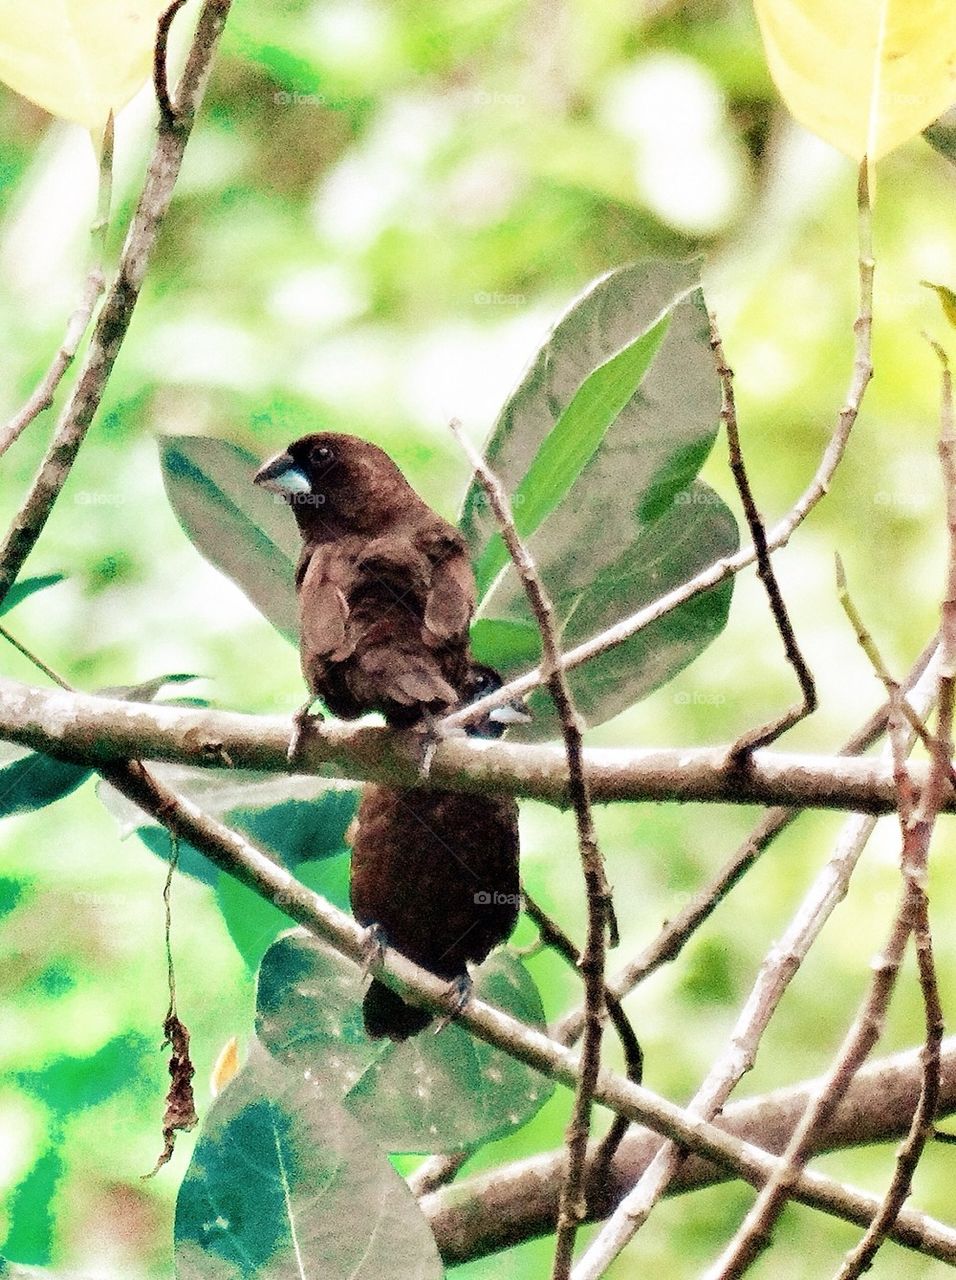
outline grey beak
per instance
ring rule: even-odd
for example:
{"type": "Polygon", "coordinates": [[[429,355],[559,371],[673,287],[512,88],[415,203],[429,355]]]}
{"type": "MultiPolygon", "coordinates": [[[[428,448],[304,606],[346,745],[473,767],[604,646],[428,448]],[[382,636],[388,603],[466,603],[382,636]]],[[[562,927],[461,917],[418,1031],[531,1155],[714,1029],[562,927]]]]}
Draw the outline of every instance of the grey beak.
{"type": "Polygon", "coordinates": [[[284,451],[266,462],[257,472],[254,477],[254,483],[272,492],[283,494],[302,494],[311,492],[310,481],[288,452],[284,451]]]}
{"type": "Polygon", "coordinates": [[[532,716],[521,703],[514,701],[492,710],[488,716],[489,720],[502,725],[526,724],[531,722],[532,716]]]}

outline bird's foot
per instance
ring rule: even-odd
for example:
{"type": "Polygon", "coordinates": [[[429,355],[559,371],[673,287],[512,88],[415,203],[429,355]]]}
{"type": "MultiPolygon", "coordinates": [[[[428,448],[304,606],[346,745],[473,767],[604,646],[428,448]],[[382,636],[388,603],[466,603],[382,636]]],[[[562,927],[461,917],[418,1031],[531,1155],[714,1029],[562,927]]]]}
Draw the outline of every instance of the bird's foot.
{"type": "Polygon", "coordinates": [[[425,709],[420,720],[405,731],[404,737],[409,746],[409,751],[416,763],[420,780],[424,782],[428,782],[432,763],[436,750],[447,734],[441,726],[440,720],[429,711],[425,709]]]}
{"type": "Polygon", "coordinates": [[[293,727],[287,752],[288,764],[293,765],[297,762],[302,746],[303,741],[314,724],[324,721],[324,716],[320,711],[313,712],[312,707],[315,699],[311,698],[296,711],[293,716],[293,727]]]}
{"type": "Polygon", "coordinates": [[[435,1027],[435,1035],[454,1022],[467,1006],[473,997],[474,988],[471,976],[466,972],[456,977],[447,989],[446,997],[448,1002],[448,1007],[447,1011],[435,1027]]]}
{"type": "Polygon", "coordinates": [[[368,978],[371,968],[383,959],[388,943],[385,932],[381,925],[374,923],[367,927],[363,946],[362,981],[368,978]]]}

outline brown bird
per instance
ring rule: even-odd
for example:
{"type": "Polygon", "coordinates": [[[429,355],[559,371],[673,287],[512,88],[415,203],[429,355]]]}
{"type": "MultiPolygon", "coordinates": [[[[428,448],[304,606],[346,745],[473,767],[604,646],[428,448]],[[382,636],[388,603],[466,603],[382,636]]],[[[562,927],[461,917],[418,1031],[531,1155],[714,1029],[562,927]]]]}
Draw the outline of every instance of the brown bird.
{"type": "Polygon", "coordinates": [[[299,604],[301,664],[308,689],[338,717],[353,718],[372,710],[381,712],[392,727],[407,727],[456,705],[468,671],[468,630],[475,604],[475,585],[464,538],[417,495],[392,460],[377,446],[347,434],[319,433],[298,440],[259,469],[254,482],[280,494],[291,507],[304,542],[295,577],[299,604]]]}
{"type": "MultiPolygon", "coordinates": [[[[368,785],[359,809],[351,859],[350,895],[353,912],[359,923],[375,929],[377,937],[438,976],[459,983],[463,1000],[468,988],[467,963],[483,961],[494,946],[509,938],[518,916],[520,902],[518,812],[513,798],[459,794],[445,791],[403,790],[368,785]]],[[[385,984],[373,980],[363,1000],[363,1018],[368,1035],[401,1041],[427,1027],[433,1014],[407,1004],[385,984]]],[[[529,718],[518,704],[507,704],[467,731],[473,736],[498,737],[508,723],[529,718]]],[[[465,683],[462,702],[471,702],[502,684],[492,669],[473,665],[465,683]]]]}

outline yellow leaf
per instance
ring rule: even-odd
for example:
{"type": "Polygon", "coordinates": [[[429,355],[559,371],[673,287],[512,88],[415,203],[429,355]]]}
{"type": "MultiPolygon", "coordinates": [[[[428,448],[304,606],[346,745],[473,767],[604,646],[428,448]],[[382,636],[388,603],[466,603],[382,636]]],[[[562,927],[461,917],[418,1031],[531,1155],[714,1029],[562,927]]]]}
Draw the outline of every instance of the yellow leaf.
{"type": "Polygon", "coordinates": [[[101,131],[111,110],[115,113],[140,89],[150,74],[158,20],[170,0],[0,0],[0,80],[54,115],[81,123],[93,131],[101,131]]]}
{"type": "Polygon", "coordinates": [[[956,101],[956,3],[952,0],[754,0],[771,74],[791,112],[801,123],[858,162],[867,154],[873,162],[917,134],[956,101]]]}
{"type": "Polygon", "coordinates": [[[946,286],[924,280],[920,282],[923,286],[935,291],[939,298],[945,317],[952,326],[956,328],[956,293],[946,286]]]}
{"type": "Polygon", "coordinates": [[[219,1054],[211,1072],[210,1081],[210,1089],[212,1096],[216,1097],[221,1094],[237,1073],[240,1067],[237,1037],[233,1036],[227,1042],[219,1054]]]}

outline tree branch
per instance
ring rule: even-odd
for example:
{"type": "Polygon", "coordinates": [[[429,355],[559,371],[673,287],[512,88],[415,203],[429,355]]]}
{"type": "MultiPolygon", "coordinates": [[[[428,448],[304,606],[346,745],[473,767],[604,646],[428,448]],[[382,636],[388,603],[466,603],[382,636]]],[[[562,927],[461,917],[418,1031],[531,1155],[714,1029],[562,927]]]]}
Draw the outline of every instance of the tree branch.
{"type": "Polygon", "coordinates": [[[139,204],[129,229],[116,276],[102,305],[82,368],[56,426],[54,436],[31,487],[0,548],[0,603],[13,583],[45,525],[101,401],[109,377],[129,327],[148,264],[164,216],[169,205],[195,115],[202,99],[216,47],[232,0],[205,0],[177,95],[178,111],[174,128],[161,123],[139,204]]]}
{"type": "MultiPolygon", "coordinates": [[[[444,1261],[450,1266],[482,1257],[548,1233],[552,1229],[559,1190],[563,1152],[557,1149],[478,1174],[422,1199],[420,1205],[428,1218],[444,1261]]],[[[905,1135],[920,1096],[922,1069],[918,1048],[871,1063],[857,1075],[831,1119],[817,1138],[817,1153],[894,1141],[905,1135]]],[[[768,1151],[781,1152],[819,1082],[811,1081],[726,1106],[717,1125],[768,1151]]],[[[663,1142],[659,1136],[636,1127],[625,1137],[612,1164],[606,1191],[612,1203],[622,1198],[647,1170],[663,1142]]],[[[666,1194],[679,1195],[727,1180],[722,1169],[691,1155],[684,1162],[666,1194]]],[[[956,1112],[956,1036],[943,1041],[938,1118],[956,1112]]]]}
{"type": "Polygon", "coordinates": [[[587,916],[586,941],[579,963],[585,990],[584,1030],[578,1081],[566,1138],[567,1168],[559,1206],[552,1280],[568,1280],[578,1227],[586,1215],[585,1180],[593,1095],[600,1067],[605,1001],[604,977],[607,931],[616,943],[617,932],[610,892],[593,822],[590,791],[583,763],[582,726],[562,664],[555,614],[531,554],[519,536],[509,502],[501,482],[463,435],[459,422],[453,421],[450,428],[465,452],[488,499],[534,615],[542,643],[542,672],[560,721],[568,771],[570,801],[574,811],[586,894],[587,916]]]}
{"type": "MultiPolygon", "coordinates": [[[[562,807],[568,804],[568,771],[563,749],[555,745],[520,745],[461,737],[443,740],[435,751],[427,783],[422,783],[416,755],[400,737],[382,728],[325,724],[315,726],[292,770],[286,756],[291,727],[288,718],[130,702],[103,696],[41,689],[0,676],[0,737],[57,757],[98,766],[136,758],[205,767],[220,767],[225,754],[236,768],[282,773],[326,774],[412,786],[534,798],[562,807]]],[[[593,801],[663,800],[774,805],[881,813],[894,812],[896,799],[892,770],[877,759],[756,752],[745,775],[728,767],[727,747],[655,749],[586,748],[582,757],[593,801]]],[[[928,766],[917,761],[911,768],[917,786],[925,781],[928,766]]],[[[956,813],[956,797],[947,796],[942,811],[956,813]]]]}

